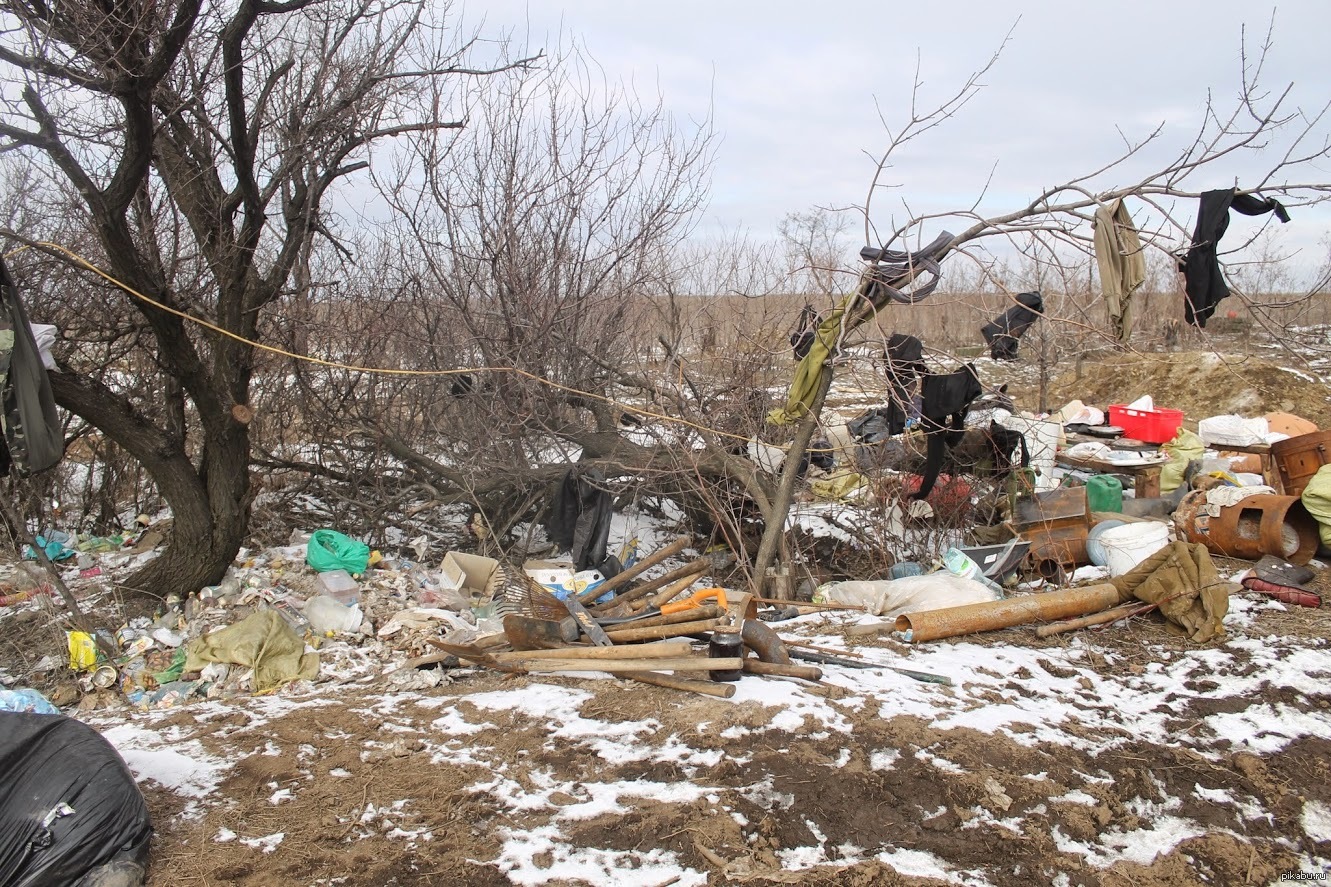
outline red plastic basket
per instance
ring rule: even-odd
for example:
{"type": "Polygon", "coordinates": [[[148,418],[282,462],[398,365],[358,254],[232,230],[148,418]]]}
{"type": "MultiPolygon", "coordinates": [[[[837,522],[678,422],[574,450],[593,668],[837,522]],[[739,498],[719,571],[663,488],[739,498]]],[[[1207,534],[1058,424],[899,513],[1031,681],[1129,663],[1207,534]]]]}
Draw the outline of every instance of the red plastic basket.
{"type": "Polygon", "coordinates": [[[1134,408],[1124,405],[1109,405],[1110,424],[1123,428],[1126,437],[1153,443],[1165,443],[1173,438],[1182,424],[1184,417],[1184,411],[1165,408],[1147,409],[1134,408]]]}

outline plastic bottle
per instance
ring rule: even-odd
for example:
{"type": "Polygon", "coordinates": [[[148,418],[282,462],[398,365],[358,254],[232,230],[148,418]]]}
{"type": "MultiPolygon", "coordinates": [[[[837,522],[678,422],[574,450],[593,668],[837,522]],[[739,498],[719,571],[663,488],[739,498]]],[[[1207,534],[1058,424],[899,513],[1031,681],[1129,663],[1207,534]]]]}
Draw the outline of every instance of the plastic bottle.
{"type": "Polygon", "coordinates": [[[1001,597],[1005,595],[1002,586],[985,576],[982,569],[968,555],[953,546],[945,552],[943,559],[945,567],[955,575],[980,582],[1001,597]]]}

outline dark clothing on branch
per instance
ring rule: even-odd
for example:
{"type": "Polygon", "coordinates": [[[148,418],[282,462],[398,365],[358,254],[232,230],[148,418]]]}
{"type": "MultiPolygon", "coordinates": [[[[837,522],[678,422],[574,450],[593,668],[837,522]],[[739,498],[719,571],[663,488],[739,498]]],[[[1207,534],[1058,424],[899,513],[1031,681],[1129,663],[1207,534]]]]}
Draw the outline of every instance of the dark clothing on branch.
{"type": "Polygon", "coordinates": [[[602,569],[607,560],[607,545],[613,510],[613,497],[605,485],[605,478],[599,470],[574,467],[565,474],[557,489],[546,525],[551,539],[563,550],[569,550],[576,570],[602,569]]]}
{"type": "Polygon", "coordinates": [[[919,489],[911,498],[924,499],[929,495],[940,472],[947,449],[956,445],[964,437],[966,416],[972,403],[982,394],[982,388],[973,366],[968,364],[955,372],[941,375],[925,375],[921,385],[922,403],[921,426],[925,432],[927,441],[926,462],[919,489]]]}
{"type": "Polygon", "coordinates": [[[1016,295],[1015,299],[1017,303],[1002,314],[981,328],[981,332],[990,349],[991,357],[997,360],[1016,360],[1018,356],[1019,340],[1031,325],[1042,316],[1043,308],[1042,298],[1039,292],[1027,292],[1016,295]]]}
{"type": "Polygon", "coordinates": [[[1228,229],[1230,208],[1249,217],[1273,212],[1283,224],[1291,219],[1282,204],[1273,198],[1262,198],[1246,194],[1237,194],[1235,188],[1206,191],[1201,195],[1197,223],[1190,248],[1179,267],[1185,273],[1185,321],[1203,329],[1221,300],[1231,295],[1218,261],[1218,243],[1228,229]]]}
{"type": "Polygon", "coordinates": [[[0,475],[7,475],[12,467],[21,477],[51,468],[61,460],[64,450],[63,429],[58,417],[49,379],[16,286],[5,263],[0,259],[0,402],[0,419],[4,432],[0,445],[0,475]]]}

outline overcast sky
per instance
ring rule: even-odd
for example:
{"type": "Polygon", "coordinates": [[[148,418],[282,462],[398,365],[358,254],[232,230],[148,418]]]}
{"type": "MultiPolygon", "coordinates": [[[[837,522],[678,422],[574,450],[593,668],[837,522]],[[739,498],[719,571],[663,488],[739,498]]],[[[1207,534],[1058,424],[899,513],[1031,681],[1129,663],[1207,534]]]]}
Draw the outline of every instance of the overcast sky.
{"type": "MultiPolygon", "coordinates": [[[[581,39],[609,76],[633,83],[641,94],[659,93],[676,115],[702,117],[710,112],[721,137],[704,231],[744,227],[759,237],[771,236],[784,214],[813,207],[863,205],[874,165],[867,156],[888,144],[876,105],[891,125],[905,123],[918,58],[923,106],[934,104],[956,91],[971,71],[983,66],[1011,29],[1012,36],[979,95],[951,121],[896,156],[888,178],[900,189],[875,198],[874,221],[882,228],[902,219],[904,198],[916,213],[966,209],[994,174],[981,211],[1010,212],[1050,185],[1090,172],[1117,155],[1124,135],[1141,137],[1164,122],[1163,144],[1174,152],[1192,140],[1210,89],[1218,105],[1230,109],[1239,93],[1243,26],[1253,58],[1274,16],[1273,46],[1262,80],[1275,93],[1294,84],[1287,107],[1315,114],[1331,96],[1331,0],[1288,0],[1277,5],[1238,0],[1077,3],[1062,1],[917,3],[791,0],[666,0],[478,0],[466,9],[469,19],[483,12],[490,27],[512,27],[535,47],[555,45],[561,31],[581,39]]],[[[1224,160],[1211,173],[1188,180],[1189,191],[1245,183],[1273,159],[1250,153],[1224,160]]],[[[1320,260],[1331,213],[1304,210],[1282,234],[1320,260]]],[[[1298,181],[1331,182],[1331,162],[1305,168],[1298,181]]],[[[1094,181],[1100,189],[1125,185],[1136,168],[1094,181]]],[[[1192,206],[1177,209],[1191,223],[1192,206]]]]}

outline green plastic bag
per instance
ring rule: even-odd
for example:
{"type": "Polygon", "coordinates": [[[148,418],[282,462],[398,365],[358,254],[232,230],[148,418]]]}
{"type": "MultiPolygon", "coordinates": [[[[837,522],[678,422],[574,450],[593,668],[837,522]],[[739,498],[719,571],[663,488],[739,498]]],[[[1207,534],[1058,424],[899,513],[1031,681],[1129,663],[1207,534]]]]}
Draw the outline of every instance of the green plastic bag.
{"type": "Polygon", "coordinates": [[[313,532],[307,546],[307,563],[318,572],[325,572],[340,569],[352,574],[361,574],[367,569],[370,552],[369,546],[333,530],[324,529],[313,532]]]}

